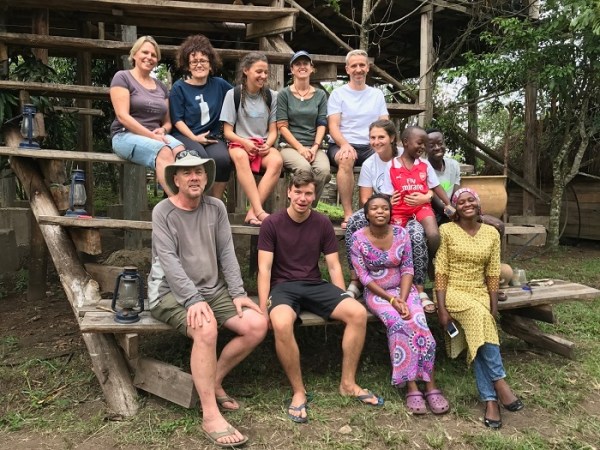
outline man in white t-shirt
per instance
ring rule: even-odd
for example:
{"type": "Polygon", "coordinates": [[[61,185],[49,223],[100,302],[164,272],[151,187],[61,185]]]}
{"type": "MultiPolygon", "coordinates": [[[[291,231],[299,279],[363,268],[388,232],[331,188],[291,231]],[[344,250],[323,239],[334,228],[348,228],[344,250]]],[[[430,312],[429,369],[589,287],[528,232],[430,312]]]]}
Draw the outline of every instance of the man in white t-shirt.
{"type": "Polygon", "coordinates": [[[341,228],[345,228],[348,219],[352,214],[352,197],[354,186],[354,180],[353,169],[355,165],[361,165],[373,152],[369,144],[369,126],[373,121],[389,118],[383,91],[366,85],[366,78],[369,71],[368,54],[362,50],[351,50],[346,57],[346,71],[349,76],[349,83],[336,89],[330,95],[327,109],[329,133],[331,138],[328,153],[331,164],[338,167],[336,180],[341,203],[344,210],[344,221],[341,228]]]}

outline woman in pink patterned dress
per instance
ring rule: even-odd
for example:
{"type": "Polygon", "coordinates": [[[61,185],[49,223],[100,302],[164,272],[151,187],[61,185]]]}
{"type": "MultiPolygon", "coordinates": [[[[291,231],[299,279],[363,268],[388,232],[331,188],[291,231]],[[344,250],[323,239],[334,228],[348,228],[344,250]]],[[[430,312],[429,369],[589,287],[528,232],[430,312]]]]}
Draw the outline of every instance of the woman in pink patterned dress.
{"type": "Polygon", "coordinates": [[[416,289],[413,284],[413,270],[410,240],[405,228],[390,224],[391,203],[387,195],[375,194],[364,204],[364,213],[370,225],[355,232],[351,239],[351,259],[360,281],[365,287],[364,296],[368,309],[382,321],[387,329],[389,349],[392,365],[392,385],[400,387],[407,385],[407,408],[414,414],[423,414],[427,412],[426,401],[433,414],[443,414],[449,410],[449,404],[435,384],[433,375],[436,343],[428,327],[423,308],[416,289]],[[422,381],[426,384],[424,393],[419,390],[417,381],[422,381]]]}

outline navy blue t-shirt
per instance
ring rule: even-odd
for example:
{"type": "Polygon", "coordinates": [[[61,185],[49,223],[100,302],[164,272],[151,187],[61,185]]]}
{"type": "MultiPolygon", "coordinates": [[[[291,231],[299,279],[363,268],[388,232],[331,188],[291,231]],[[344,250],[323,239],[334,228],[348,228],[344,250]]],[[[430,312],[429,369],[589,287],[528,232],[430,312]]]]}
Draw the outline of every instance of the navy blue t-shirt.
{"type": "Polygon", "coordinates": [[[220,116],[224,98],[227,91],[234,87],[223,79],[219,77],[214,77],[210,76],[205,84],[201,86],[192,85],[182,80],[178,80],[173,86],[170,93],[169,101],[171,121],[174,127],[171,134],[176,137],[181,134],[175,127],[178,121],[183,121],[195,135],[208,131],[216,135],[220,134],[220,116]]]}

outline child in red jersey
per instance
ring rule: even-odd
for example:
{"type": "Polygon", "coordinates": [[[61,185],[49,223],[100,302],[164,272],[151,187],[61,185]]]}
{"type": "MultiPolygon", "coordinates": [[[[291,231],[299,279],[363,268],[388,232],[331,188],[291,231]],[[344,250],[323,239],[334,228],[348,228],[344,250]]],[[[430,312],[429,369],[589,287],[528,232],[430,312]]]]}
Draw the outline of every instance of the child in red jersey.
{"type": "MultiPolygon", "coordinates": [[[[389,164],[390,170],[390,180],[394,191],[391,223],[403,226],[414,216],[424,228],[428,243],[429,259],[431,265],[440,243],[440,237],[435,214],[431,206],[431,201],[435,193],[445,206],[445,212],[450,215],[454,212],[450,208],[450,202],[444,190],[440,185],[437,176],[428,161],[419,158],[425,152],[428,141],[428,135],[422,128],[415,126],[409,126],[402,132],[401,139],[404,150],[401,155],[391,160],[389,164]]],[[[425,292],[420,294],[426,312],[434,312],[435,307],[425,292]]]]}

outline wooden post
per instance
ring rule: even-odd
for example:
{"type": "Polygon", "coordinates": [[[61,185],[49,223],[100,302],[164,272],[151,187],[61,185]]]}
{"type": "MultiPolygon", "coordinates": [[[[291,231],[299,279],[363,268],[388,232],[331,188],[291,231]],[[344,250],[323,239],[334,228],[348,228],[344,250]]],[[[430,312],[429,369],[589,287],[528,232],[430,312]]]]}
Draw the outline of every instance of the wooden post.
{"type": "MultiPolygon", "coordinates": [[[[525,89],[525,146],[523,158],[523,176],[526,181],[535,186],[537,183],[537,172],[538,170],[536,128],[537,118],[536,110],[537,98],[537,85],[533,82],[527,82],[525,89]]],[[[523,191],[523,215],[527,216],[536,215],[536,198],[528,192],[523,191]]]]}
{"type": "MultiPolygon", "coordinates": [[[[132,220],[141,220],[140,211],[147,208],[146,177],[146,168],[135,164],[125,164],[123,170],[123,207],[124,214],[122,218],[132,220]]],[[[139,232],[133,231],[125,231],[125,249],[138,249],[142,248],[142,236],[139,232]]],[[[122,28],[122,41],[133,43],[137,38],[137,26],[124,26],[122,28]]],[[[124,67],[130,67],[126,57],[123,57],[124,63],[124,67]]]]}
{"type": "MultiPolygon", "coordinates": [[[[92,116],[88,115],[79,115],[78,120],[78,139],[77,146],[79,151],[89,152],[93,151],[93,139],[92,116]]],[[[92,85],[91,72],[92,59],[89,51],[78,52],[77,63],[77,83],[86,86],[92,85]]],[[[83,163],[86,177],[85,187],[87,196],[86,211],[91,215],[95,215],[94,206],[94,179],[93,166],[92,162],[83,163]]],[[[79,26],[81,36],[87,38],[91,38],[91,24],[87,22],[79,26]]],[[[88,99],[77,99],[77,107],[92,109],[92,102],[88,99]]]]}
{"type": "MultiPolygon", "coordinates": [[[[49,9],[37,9],[33,11],[32,20],[32,33],[42,35],[49,35],[49,9]]],[[[32,51],[35,57],[43,63],[48,65],[48,50],[41,48],[33,48],[32,51]]]]}
{"type": "MultiPolygon", "coordinates": [[[[102,388],[109,408],[113,411],[124,416],[132,416],[138,411],[135,388],[132,383],[126,363],[113,338],[99,333],[97,334],[82,334],[91,357],[93,367],[102,388]]],[[[54,263],[63,287],[76,317],[78,317],[78,309],[87,304],[93,304],[100,301],[99,285],[85,271],[77,256],[76,250],[65,229],[58,225],[41,225],[40,229],[54,263]]],[[[11,166],[21,182],[30,201],[32,212],[36,219],[41,215],[57,215],[58,211],[34,161],[26,158],[11,157],[11,166]]]]}
{"type": "Polygon", "coordinates": [[[419,114],[418,122],[419,126],[424,127],[430,124],[433,117],[433,105],[432,101],[433,97],[432,89],[433,75],[432,67],[433,57],[433,10],[431,4],[421,10],[420,49],[420,71],[419,94],[419,104],[426,106],[425,111],[419,114]]]}

